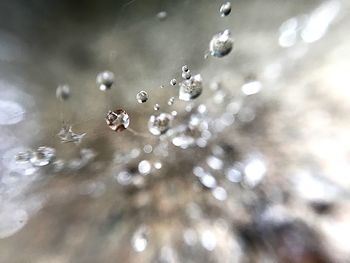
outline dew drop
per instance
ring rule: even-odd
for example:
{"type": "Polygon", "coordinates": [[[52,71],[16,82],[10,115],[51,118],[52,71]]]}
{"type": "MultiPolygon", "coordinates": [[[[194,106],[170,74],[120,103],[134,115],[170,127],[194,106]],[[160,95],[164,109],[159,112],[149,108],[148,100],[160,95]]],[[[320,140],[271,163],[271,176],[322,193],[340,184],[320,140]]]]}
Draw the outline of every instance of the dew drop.
{"type": "Polygon", "coordinates": [[[152,115],[149,120],[148,124],[148,128],[150,132],[154,135],[159,135],[163,134],[168,131],[171,126],[173,117],[170,114],[166,113],[161,113],[158,115],[152,115]]]}
{"type": "Polygon", "coordinates": [[[145,175],[149,174],[151,170],[151,166],[150,162],[146,160],[142,160],[138,165],[138,172],[139,170],[140,174],[145,175]]]}
{"type": "Polygon", "coordinates": [[[70,89],[69,85],[65,84],[63,85],[59,85],[56,90],[56,95],[57,99],[61,100],[62,101],[67,100],[70,96],[70,89]]]}
{"type": "Polygon", "coordinates": [[[148,242],[148,229],[145,225],[141,225],[134,233],[131,240],[131,244],[133,248],[136,252],[141,252],[145,250],[147,246],[148,242]]]}
{"type": "Polygon", "coordinates": [[[183,65],[185,66],[182,66],[182,72],[188,72],[189,70],[188,66],[187,65],[183,65]]]}
{"type": "Polygon", "coordinates": [[[127,112],[122,109],[118,109],[114,111],[109,111],[105,119],[108,126],[113,130],[118,132],[121,131],[125,130],[129,125],[130,121],[129,122],[129,117],[127,113],[127,112]]]}
{"type": "Polygon", "coordinates": [[[222,17],[227,16],[231,13],[231,3],[229,2],[225,2],[227,3],[222,4],[219,11],[220,11],[220,13],[222,17]]]}
{"type": "Polygon", "coordinates": [[[160,105],[159,104],[155,104],[154,107],[153,107],[155,111],[158,111],[160,109],[160,105]]]}
{"type": "Polygon", "coordinates": [[[172,97],[168,100],[168,105],[173,105],[175,101],[175,99],[176,98],[172,97]]]}
{"type": "Polygon", "coordinates": [[[182,78],[185,79],[190,79],[191,78],[191,74],[189,70],[185,72],[182,72],[182,78]]]}
{"type": "Polygon", "coordinates": [[[48,147],[44,146],[40,146],[36,151],[34,151],[30,159],[30,163],[35,166],[45,166],[52,162],[56,155],[56,153],[55,149],[48,147]]]}
{"type": "Polygon", "coordinates": [[[180,84],[179,95],[179,99],[185,101],[189,101],[194,99],[200,96],[202,92],[202,79],[200,74],[198,74],[191,78],[192,79],[182,81],[180,84]]]}
{"type": "Polygon", "coordinates": [[[172,79],[170,82],[170,85],[175,86],[177,82],[176,79],[172,79]]]}
{"type": "Polygon", "coordinates": [[[142,91],[138,92],[136,96],[136,101],[137,99],[138,103],[145,103],[148,99],[148,95],[146,91],[142,91]]]}
{"type": "Polygon", "coordinates": [[[224,30],[224,31],[214,35],[210,42],[209,46],[210,54],[215,57],[223,57],[229,54],[233,48],[234,41],[231,37],[230,31],[228,30],[224,30]]]}
{"type": "Polygon", "coordinates": [[[100,90],[103,91],[109,90],[112,86],[114,82],[114,73],[109,71],[103,71],[97,75],[96,82],[97,85],[100,90]]]}

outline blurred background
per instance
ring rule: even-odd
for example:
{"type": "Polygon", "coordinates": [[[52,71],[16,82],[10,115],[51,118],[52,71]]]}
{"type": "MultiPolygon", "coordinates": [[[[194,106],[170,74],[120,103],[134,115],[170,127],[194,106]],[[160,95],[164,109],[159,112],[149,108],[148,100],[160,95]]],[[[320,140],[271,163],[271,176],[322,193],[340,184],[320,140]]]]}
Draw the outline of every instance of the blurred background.
{"type": "Polygon", "coordinates": [[[345,0],[237,0],[231,2],[232,12],[223,18],[218,10],[225,1],[213,0],[133,0],[129,1],[1,0],[0,8],[0,262],[68,263],[95,262],[350,262],[350,176],[349,68],[350,40],[348,32],[350,2],[345,0]],[[187,103],[178,99],[179,87],[170,85],[171,78],[181,82],[181,68],[187,64],[192,74],[200,74],[203,79],[203,93],[196,99],[187,103]],[[231,53],[221,58],[207,56],[210,41],[214,34],[230,29],[235,44],[231,53]],[[123,108],[129,115],[131,129],[117,133],[109,129],[104,119],[108,110],[123,108]],[[170,112],[174,118],[168,133],[154,137],[147,128],[150,115],[170,112]],[[62,143],[57,135],[64,123],[71,125],[76,134],[85,134],[80,143],[62,143]],[[111,89],[103,92],[96,85],[96,74],[106,70],[114,72],[115,80],[111,89]],[[70,85],[68,100],[61,101],[55,96],[58,85],[70,85]],[[34,154],[42,145],[50,154],[21,159],[19,153],[34,154]],[[141,90],[147,91],[149,97],[147,103],[139,104],[134,96],[141,90]],[[159,104],[160,110],[154,111],[154,104],[159,104]],[[174,104],[168,103],[171,96],[175,98],[174,104]]]}

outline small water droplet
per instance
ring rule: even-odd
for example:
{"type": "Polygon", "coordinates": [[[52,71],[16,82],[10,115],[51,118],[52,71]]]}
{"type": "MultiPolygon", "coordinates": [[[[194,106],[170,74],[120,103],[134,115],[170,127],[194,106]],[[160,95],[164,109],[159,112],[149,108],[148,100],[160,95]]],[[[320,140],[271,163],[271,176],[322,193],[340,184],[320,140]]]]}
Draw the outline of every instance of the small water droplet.
{"type": "Polygon", "coordinates": [[[15,158],[16,162],[22,163],[29,162],[30,159],[33,155],[33,151],[29,150],[28,150],[24,152],[20,152],[15,155],[15,158]]]}
{"type": "Polygon", "coordinates": [[[108,126],[113,130],[118,132],[121,131],[125,130],[129,125],[130,121],[129,122],[129,117],[127,113],[127,112],[122,109],[118,109],[114,111],[109,111],[105,119],[108,126]]]}
{"type": "Polygon", "coordinates": [[[146,153],[151,153],[153,149],[154,148],[150,145],[148,144],[143,147],[143,151],[146,153]]]}
{"type": "Polygon", "coordinates": [[[37,150],[33,152],[33,154],[30,159],[31,164],[35,166],[45,166],[49,164],[55,158],[56,154],[56,153],[55,149],[49,147],[43,146],[37,148],[37,150]]]}
{"type": "Polygon", "coordinates": [[[69,85],[65,84],[63,85],[59,85],[56,90],[56,96],[59,100],[63,101],[68,99],[70,96],[70,89],[69,85]]]}
{"type": "Polygon", "coordinates": [[[155,111],[158,111],[160,109],[160,105],[159,104],[155,104],[154,107],[153,107],[155,111]]]}
{"type": "Polygon", "coordinates": [[[148,124],[148,128],[150,132],[154,135],[159,135],[163,134],[168,131],[171,126],[172,122],[172,118],[173,118],[170,114],[166,113],[161,113],[158,115],[152,115],[149,120],[148,124]]]}
{"type": "Polygon", "coordinates": [[[168,14],[167,13],[166,11],[162,11],[157,14],[157,18],[161,21],[165,20],[166,19],[168,14]]]}
{"type": "Polygon", "coordinates": [[[233,48],[234,41],[231,37],[230,31],[228,30],[224,30],[224,31],[214,35],[210,42],[209,46],[210,54],[215,57],[223,57],[229,54],[233,48]]]}
{"type": "Polygon", "coordinates": [[[200,96],[202,92],[202,79],[200,74],[198,74],[191,78],[192,79],[182,81],[180,84],[179,95],[179,99],[185,101],[189,101],[194,99],[200,96]]]}
{"type": "Polygon", "coordinates": [[[222,187],[217,187],[212,190],[213,197],[214,196],[217,200],[222,201],[223,201],[227,199],[227,194],[226,190],[222,187]]]}
{"type": "Polygon", "coordinates": [[[134,233],[131,240],[131,244],[135,251],[137,252],[141,252],[145,250],[147,246],[148,242],[148,234],[149,230],[148,229],[145,225],[141,225],[134,233]]]}
{"type": "Polygon", "coordinates": [[[227,3],[222,4],[220,8],[220,13],[222,17],[227,16],[230,14],[231,10],[231,3],[229,2],[225,2],[227,3]]]}
{"type": "Polygon", "coordinates": [[[168,100],[168,105],[173,105],[175,101],[175,99],[176,98],[172,97],[168,100]]]}
{"type": "Polygon", "coordinates": [[[172,79],[170,82],[170,85],[175,86],[177,82],[176,79],[172,79]]]}
{"type": "Polygon", "coordinates": [[[137,99],[138,103],[145,103],[148,99],[148,95],[146,91],[142,91],[138,92],[136,96],[136,101],[137,99]]]}
{"type": "Polygon", "coordinates": [[[162,163],[158,161],[154,163],[154,167],[158,170],[162,168],[162,163]]]}
{"type": "Polygon", "coordinates": [[[182,72],[182,78],[185,79],[190,79],[191,78],[191,74],[189,70],[186,72],[182,72]]]}
{"type": "Polygon", "coordinates": [[[142,175],[146,175],[150,173],[151,169],[151,165],[149,161],[145,160],[142,160],[138,165],[138,170],[142,175]]]}
{"type": "Polygon", "coordinates": [[[187,65],[183,65],[185,66],[182,66],[182,72],[188,72],[189,70],[188,66],[187,65]]]}
{"type": "Polygon", "coordinates": [[[241,88],[242,92],[246,95],[252,95],[258,93],[262,88],[262,84],[258,81],[252,81],[245,83],[241,88]]]}
{"type": "Polygon", "coordinates": [[[114,82],[114,73],[109,71],[104,71],[98,74],[96,79],[96,83],[98,87],[101,91],[105,91],[111,88],[114,82]]]}
{"type": "Polygon", "coordinates": [[[176,115],[177,117],[178,112],[177,111],[173,111],[172,110],[171,115],[175,117],[176,115]]]}

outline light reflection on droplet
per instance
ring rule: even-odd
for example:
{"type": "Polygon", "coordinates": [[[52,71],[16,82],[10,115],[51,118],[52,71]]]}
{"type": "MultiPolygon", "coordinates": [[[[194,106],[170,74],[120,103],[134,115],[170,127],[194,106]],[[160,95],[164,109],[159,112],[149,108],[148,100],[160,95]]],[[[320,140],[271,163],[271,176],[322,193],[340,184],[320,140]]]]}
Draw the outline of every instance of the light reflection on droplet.
{"type": "Polygon", "coordinates": [[[143,151],[146,153],[151,153],[153,149],[154,148],[150,145],[148,144],[143,147],[143,151]]]}
{"type": "Polygon", "coordinates": [[[212,190],[213,197],[214,196],[217,200],[222,201],[223,201],[227,199],[227,194],[226,190],[222,187],[217,187],[212,190]]]}
{"type": "Polygon", "coordinates": [[[201,235],[201,243],[203,247],[209,251],[213,251],[215,248],[217,244],[216,238],[214,234],[209,230],[204,230],[201,235]]]}
{"type": "Polygon", "coordinates": [[[266,172],[266,166],[264,162],[260,159],[256,158],[252,158],[245,166],[244,171],[245,175],[244,179],[245,183],[251,187],[253,187],[257,185],[264,177],[266,172]]]}
{"type": "Polygon", "coordinates": [[[258,81],[252,81],[245,83],[241,88],[243,93],[246,95],[252,95],[258,93],[262,88],[262,84],[258,81]]]}
{"type": "Polygon", "coordinates": [[[223,161],[220,159],[214,156],[208,156],[206,160],[207,163],[209,167],[215,170],[221,170],[223,166],[223,161]]]}

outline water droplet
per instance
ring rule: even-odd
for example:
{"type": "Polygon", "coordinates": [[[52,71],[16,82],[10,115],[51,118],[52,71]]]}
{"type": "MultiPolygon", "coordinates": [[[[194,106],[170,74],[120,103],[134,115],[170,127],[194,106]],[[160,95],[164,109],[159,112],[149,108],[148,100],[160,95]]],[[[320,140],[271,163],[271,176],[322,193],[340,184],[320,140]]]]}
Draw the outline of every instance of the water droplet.
{"type": "Polygon", "coordinates": [[[157,14],[157,18],[161,21],[165,20],[167,17],[167,12],[166,11],[162,11],[157,14]]]}
{"type": "Polygon", "coordinates": [[[136,99],[138,102],[139,103],[145,103],[148,99],[148,95],[146,91],[140,91],[138,94],[137,92],[136,99]]]}
{"type": "Polygon", "coordinates": [[[145,160],[143,160],[138,164],[138,168],[139,172],[143,175],[146,175],[150,173],[151,169],[151,165],[149,161],[145,160]]]}
{"type": "Polygon", "coordinates": [[[201,177],[199,177],[200,182],[206,187],[208,188],[212,188],[216,187],[217,183],[215,177],[214,177],[210,174],[205,172],[201,177]]]}
{"type": "Polygon", "coordinates": [[[148,128],[150,132],[154,135],[159,135],[163,134],[168,131],[171,126],[172,122],[172,118],[173,118],[170,114],[166,113],[161,113],[158,115],[152,115],[149,120],[148,124],[148,128]]]}
{"type": "Polygon", "coordinates": [[[182,78],[184,79],[188,79],[187,80],[191,78],[191,74],[189,70],[187,72],[183,72],[182,74],[182,78]]]}
{"type": "Polygon", "coordinates": [[[135,232],[132,237],[131,242],[132,247],[133,247],[136,252],[141,252],[145,250],[147,246],[148,242],[148,234],[149,230],[148,229],[145,225],[141,225],[135,232]]]}
{"type": "Polygon", "coordinates": [[[84,136],[87,134],[85,133],[81,134],[77,134],[72,131],[72,127],[67,125],[64,125],[61,129],[57,135],[60,139],[62,143],[74,142],[75,144],[79,144],[84,136]]]}
{"type": "Polygon", "coordinates": [[[221,170],[223,166],[223,161],[220,159],[214,156],[211,156],[207,157],[206,161],[209,167],[215,170],[221,170]]]}
{"type": "Polygon", "coordinates": [[[175,115],[176,117],[178,113],[177,112],[177,111],[173,111],[172,110],[171,115],[175,117],[175,115]]]}
{"type": "Polygon", "coordinates": [[[172,79],[170,82],[170,85],[175,86],[177,82],[176,79],[172,79]]]}
{"type": "Polygon", "coordinates": [[[160,109],[160,105],[159,104],[155,104],[154,107],[153,107],[155,111],[158,111],[160,109]]]}
{"type": "Polygon", "coordinates": [[[37,148],[37,150],[33,152],[33,154],[30,159],[31,164],[35,166],[45,166],[49,164],[55,157],[56,152],[55,149],[49,147],[43,146],[37,148]]]}
{"type": "Polygon", "coordinates": [[[158,170],[162,168],[162,163],[158,161],[154,163],[154,167],[158,170]]]}
{"type": "Polygon", "coordinates": [[[192,79],[182,81],[180,84],[179,95],[179,99],[185,101],[189,101],[194,99],[200,96],[202,92],[202,79],[200,74],[198,74],[191,78],[192,79]]]}
{"type": "Polygon", "coordinates": [[[240,171],[235,167],[231,167],[229,168],[225,171],[225,175],[227,179],[231,182],[236,183],[240,182],[242,179],[242,175],[240,171]]]}
{"type": "Polygon", "coordinates": [[[225,2],[227,3],[222,4],[219,11],[220,11],[220,13],[222,17],[227,16],[230,14],[231,10],[231,3],[229,2],[225,2]]]}
{"type": "Polygon", "coordinates": [[[234,42],[232,38],[231,37],[230,32],[229,30],[225,30],[215,35],[214,35],[210,42],[209,46],[210,54],[215,57],[223,57],[230,53],[233,47],[234,42]]]}
{"type": "Polygon", "coordinates": [[[215,249],[217,243],[215,235],[210,231],[208,230],[206,230],[202,232],[201,237],[201,243],[203,247],[209,251],[211,251],[215,249]]]}
{"type": "Polygon", "coordinates": [[[150,145],[148,144],[144,146],[143,149],[145,153],[151,153],[153,149],[154,148],[150,145]]]}
{"type": "Polygon", "coordinates": [[[226,190],[222,187],[217,187],[212,190],[213,197],[214,196],[217,200],[222,201],[223,201],[227,199],[227,194],[226,190]]]}
{"type": "Polygon", "coordinates": [[[130,121],[129,122],[129,117],[127,113],[127,112],[122,109],[118,109],[114,111],[109,111],[105,119],[108,126],[113,130],[118,132],[121,131],[125,130],[129,125],[130,121]]]}
{"type": "Polygon", "coordinates": [[[63,85],[59,85],[56,90],[56,96],[59,100],[63,101],[68,99],[70,96],[70,89],[69,85],[65,84],[63,85]]]}
{"type": "Polygon", "coordinates": [[[116,177],[115,175],[115,177],[119,184],[123,185],[127,185],[131,183],[132,179],[132,175],[129,172],[125,171],[121,171],[121,173],[120,171],[116,177]]]}
{"type": "Polygon", "coordinates": [[[114,82],[114,73],[109,71],[104,71],[98,74],[96,79],[96,83],[98,87],[101,91],[105,91],[111,88],[114,82]]]}
{"type": "Polygon", "coordinates": [[[258,81],[252,81],[245,83],[241,88],[242,92],[246,95],[252,95],[258,93],[262,88],[262,84],[258,81]]]}
{"type": "Polygon", "coordinates": [[[188,66],[187,65],[183,65],[185,66],[182,66],[182,72],[188,72],[189,70],[188,66]]]}
{"type": "Polygon", "coordinates": [[[246,165],[244,169],[244,175],[245,173],[244,181],[248,186],[253,187],[260,183],[260,182],[264,177],[266,173],[266,166],[264,161],[258,158],[253,158],[253,159],[249,161],[246,165]]]}
{"type": "Polygon", "coordinates": [[[172,97],[168,100],[168,105],[173,105],[175,101],[175,99],[176,98],[172,97]]]}

